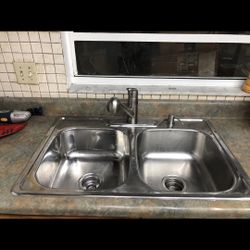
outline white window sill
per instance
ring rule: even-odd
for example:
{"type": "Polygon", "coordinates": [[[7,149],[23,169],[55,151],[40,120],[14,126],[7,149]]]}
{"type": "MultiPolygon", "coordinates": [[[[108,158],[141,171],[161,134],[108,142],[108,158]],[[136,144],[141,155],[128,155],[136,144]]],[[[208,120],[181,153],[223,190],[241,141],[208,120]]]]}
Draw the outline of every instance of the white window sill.
{"type": "Polygon", "coordinates": [[[222,87],[214,86],[142,86],[134,85],[136,86],[126,85],[117,85],[114,87],[108,85],[98,84],[74,84],[74,83],[70,85],[69,92],[74,93],[82,93],[80,92],[89,93],[126,93],[126,88],[131,87],[136,87],[140,94],[170,94],[193,95],[205,95],[228,96],[250,96],[250,93],[247,93],[241,90],[241,86],[220,86],[222,87]]]}

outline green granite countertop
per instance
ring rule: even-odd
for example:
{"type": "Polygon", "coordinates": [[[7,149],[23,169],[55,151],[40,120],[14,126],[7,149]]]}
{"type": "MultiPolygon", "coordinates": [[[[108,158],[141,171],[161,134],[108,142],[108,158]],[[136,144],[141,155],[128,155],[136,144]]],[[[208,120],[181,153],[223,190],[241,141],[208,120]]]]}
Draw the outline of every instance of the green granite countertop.
{"type": "MultiPolygon", "coordinates": [[[[54,117],[34,116],[28,121],[26,128],[13,135],[0,139],[0,215],[6,215],[59,216],[90,217],[97,216],[101,217],[138,218],[250,218],[250,200],[239,201],[239,200],[190,199],[156,198],[99,198],[89,198],[82,196],[49,196],[33,195],[16,196],[12,195],[10,191],[13,185],[40,143],[53,123],[55,119],[54,117]]],[[[250,120],[246,119],[210,119],[212,123],[229,148],[239,161],[250,177],[250,120]]]]}

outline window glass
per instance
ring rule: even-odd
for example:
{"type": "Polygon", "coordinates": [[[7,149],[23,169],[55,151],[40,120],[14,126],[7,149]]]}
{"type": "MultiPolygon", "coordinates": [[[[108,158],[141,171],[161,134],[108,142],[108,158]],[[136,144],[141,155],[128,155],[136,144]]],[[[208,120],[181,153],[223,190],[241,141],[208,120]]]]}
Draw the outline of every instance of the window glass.
{"type": "Polygon", "coordinates": [[[102,76],[137,76],[142,77],[146,76],[150,77],[203,77],[208,78],[219,77],[238,78],[245,77],[250,74],[250,44],[208,43],[178,43],[156,42],[118,42],[96,41],[75,41],[75,48],[77,64],[77,72],[79,76],[83,75],[102,76]]]}

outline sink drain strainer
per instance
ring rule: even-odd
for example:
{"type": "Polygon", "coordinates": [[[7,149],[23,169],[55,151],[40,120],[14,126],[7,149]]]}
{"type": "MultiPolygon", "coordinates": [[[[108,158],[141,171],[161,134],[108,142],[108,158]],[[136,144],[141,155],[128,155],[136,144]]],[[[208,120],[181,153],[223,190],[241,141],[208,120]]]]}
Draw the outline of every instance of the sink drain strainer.
{"type": "Polygon", "coordinates": [[[100,186],[101,181],[100,179],[97,175],[92,173],[89,173],[80,178],[79,182],[80,186],[83,190],[89,191],[93,191],[97,190],[100,186]]]}
{"type": "Polygon", "coordinates": [[[179,192],[183,191],[184,190],[186,185],[185,184],[184,180],[180,178],[172,176],[170,177],[164,177],[162,182],[164,187],[169,191],[174,192],[178,191],[179,192]]]}

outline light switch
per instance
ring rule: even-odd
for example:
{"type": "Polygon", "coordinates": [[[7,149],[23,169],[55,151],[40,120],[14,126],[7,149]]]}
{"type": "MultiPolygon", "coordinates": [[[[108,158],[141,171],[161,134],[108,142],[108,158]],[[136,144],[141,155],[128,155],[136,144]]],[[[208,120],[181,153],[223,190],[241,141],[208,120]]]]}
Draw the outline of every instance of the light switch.
{"type": "Polygon", "coordinates": [[[36,67],[35,63],[26,63],[14,62],[14,66],[17,78],[18,83],[23,84],[38,84],[37,76],[36,67]]]}

